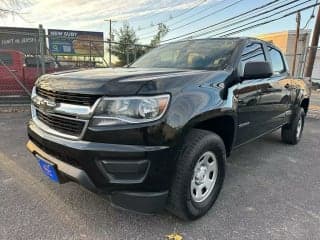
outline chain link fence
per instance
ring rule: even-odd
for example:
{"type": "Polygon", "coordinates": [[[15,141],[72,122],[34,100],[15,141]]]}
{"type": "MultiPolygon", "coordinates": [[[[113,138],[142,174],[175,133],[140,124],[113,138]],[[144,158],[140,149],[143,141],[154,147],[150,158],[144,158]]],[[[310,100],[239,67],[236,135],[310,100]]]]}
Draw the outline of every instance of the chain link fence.
{"type": "Polygon", "coordinates": [[[30,89],[34,81],[33,79],[41,75],[39,67],[39,60],[36,60],[39,53],[39,36],[41,36],[40,32],[36,29],[28,31],[15,31],[12,28],[12,31],[1,31],[0,34],[1,39],[0,56],[0,96],[26,95],[30,94],[30,89]],[[21,51],[21,45],[24,49],[24,52],[21,51]],[[35,62],[38,62],[36,65],[35,62]]]}
{"type": "MultiPolygon", "coordinates": [[[[151,48],[150,46],[137,44],[130,44],[115,42],[92,40],[84,40],[78,39],[73,42],[73,48],[75,52],[74,54],[65,54],[56,53],[54,49],[50,48],[47,49],[47,54],[54,58],[59,70],[64,69],[91,68],[98,68],[119,67],[130,64],[138,58],[150,50],[151,48]]],[[[51,37],[47,36],[48,42],[52,41],[51,37]]],[[[70,46],[65,46],[63,47],[67,48],[70,46]]]]}
{"type": "MultiPolygon", "coordinates": [[[[311,79],[312,84],[316,89],[320,89],[320,47],[315,47],[317,48],[311,47],[306,47],[308,48],[303,48],[299,51],[298,52],[296,56],[296,63],[294,77],[302,78],[306,76],[306,70],[308,62],[308,58],[311,51],[315,51],[315,59],[312,72],[311,79]]],[[[294,55],[292,54],[285,54],[288,64],[290,69],[292,69],[294,55]]]]}
{"type": "MultiPolygon", "coordinates": [[[[312,48],[310,47],[309,47],[301,49],[296,55],[296,63],[294,76],[300,78],[305,76],[308,59],[310,52],[312,48]]],[[[314,81],[319,81],[320,79],[320,48],[318,47],[319,48],[315,48],[316,54],[311,80],[314,81]]],[[[284,54],[288,63],[290,71],[292,69],[293,61],[295,55],[293,54],[284,54]]]]}
{"type": "Polygon", "coordinates": [[[28,29],[28,32],[21,31],[21,29],[10,29],[10,31],[0,31],[0,102],[10,103],[15,98],[28,99],[33,86],[37,78],[43,74],[78,69],[99,68],[120,67],[131,63],[151,49],[150,46],[134,44],[114,42],[93,39],[89,36],[85,36],[77,39],[65,37],[61,37],[46,35],[44,30],[40,25],[40,29],[28,29]]]}

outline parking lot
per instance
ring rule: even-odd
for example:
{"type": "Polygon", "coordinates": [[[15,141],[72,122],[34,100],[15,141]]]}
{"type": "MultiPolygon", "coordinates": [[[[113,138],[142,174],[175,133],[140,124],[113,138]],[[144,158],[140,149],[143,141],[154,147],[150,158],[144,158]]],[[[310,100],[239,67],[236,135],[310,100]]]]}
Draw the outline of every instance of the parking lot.
{"type": "Polygon", "coordinates": [[[27,140],[26,131],[26,123],[30,117],[27,111],[0,114],[0,239],[59,239],[167,239],[167,235],[177,233],[187,239],[320,239],[320,120],[315,117],[315,112],[307,119],[303,138],[299,145],[293,146],[283,144],[280,140],[280,131],[268,135],[233,152],[232,156],[228,160],[228,167],[225,184],[221,194],[212,210],[206,216],[194,222],[184,222],[165,212],[155,215],[144,215],[114,208],[110,204],[108,200],[87,191],[73,183],[58,185],[47,179],[42,173],[34,157],[26,151],[25,145],[27,140]]]}

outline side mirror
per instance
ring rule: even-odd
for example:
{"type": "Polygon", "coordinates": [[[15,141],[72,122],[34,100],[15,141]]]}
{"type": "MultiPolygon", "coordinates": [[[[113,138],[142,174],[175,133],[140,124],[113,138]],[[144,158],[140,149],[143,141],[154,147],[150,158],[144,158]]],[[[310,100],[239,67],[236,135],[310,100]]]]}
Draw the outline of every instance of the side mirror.
{"type": "Polygon", "coordinates": [[[272,76],[273,74],[272,68],[270,63],[268,62],[247,62],[245,65],[242,80],[246,80],[263,78],[267,78],[272,76]]]}

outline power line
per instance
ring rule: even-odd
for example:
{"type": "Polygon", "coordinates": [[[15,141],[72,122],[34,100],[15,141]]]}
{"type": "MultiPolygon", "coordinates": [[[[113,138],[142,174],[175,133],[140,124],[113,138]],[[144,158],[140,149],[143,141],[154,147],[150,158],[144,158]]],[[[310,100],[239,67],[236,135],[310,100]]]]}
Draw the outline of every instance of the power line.
{"type": "MultiPolygon", "coordinates": [[[[314,8],[320,5],[317,0],[317,2],[316,3],[305,7],[294,11],[283,15],[277,18],[272,19],[261,23],[255,24],[241,29],[235,28],[237,29],[239,30],[234,31],[236,29],[231,29],[227,31],[220,33],[220,38],[221,37],[225,37],[238,33],[252,29],[269,23],[274,22],[292,15],[297,13],[299,11],[304,11],[310,8],[314,8]],[[228,32],[230,31],[234,32],[228,32]]],[[[196,32],[199,32],[212,27],[223,23],[231,19],[238,18],[241,16],[245,15],[246,13],[254,11],[258,9],[261,9],[267,5],[273,4],[273,3],[278,1],[272,1],[274,2],[269,2],[269,3],[254,9],[248,11],[237,16],[232,17],[224,21],[197,30],[189,33],[178,36],[174,38],[168,39],[161,43],[166,42],[172,40],[183,37],[183,36],[187,36],[196,32]]],[[[241,27],[246,26],[249,24],[269,18],[273,16],[284,12],[306,3],[310,1],[311,0],[309,0],[302,3],[300,3],[294,6],[281,11],[271,15],[272,16],[265,17],[246,24],[239,27],[241,27]]],[[[260,17],[258,16],[260,15],[256,16],[251,17],[253,18],[260,17]]],[[[203,34],[207,34],[209,32],[207,32],[203,34]]],[[[236,24],[238,23],[233,23],[236,24]]]]}
{"type": "MultiPolygon", "coordinates": [[[[136,32],[143,31],[145,29],[155,27],[153,26],[147,26],[143,27],[143,28],[139,30],[140,29],[136,30],[136,32]]],[[[151,18],[152,18],[163,13],[161,10],[160,12],[158,12],[148,17],[151,18]]]]}
{"type": "MultiPolygon", "coordinates": [[[[283,13],[289,10],[293,9],[306,3],[312,1],[310,0],[306,0],[306,1],[299,3],[291,7],[276,12],[271,15],[254,20],[248,23],[244,24],[240,26],[235,27],[228,30],[224,31],[223,32],[211,35],[210,37],[216,36],[227,33],[230,31],[236,30],[236,29],[244,27],[249,24],[255,23],[259,21],[265,20],[276,15],[283,13]]],[[[259,17],[261,15],[259,15],[255,17],[259,17]]],[[[293,1],[294,2],[293,0],[291,3],[291,5],[293,1]]],[[[277,10],[275,9],[274,9],[272,10],[277,10]]]]}
{"type": "MultiPolygon", "coordinates": [[[[207,1],[208,0],[202,0],[194,6],[192,8],[188,9],[180,14],[178,14],[178,15],[171,18],[167,20],[162,21],[160,22],[164,23],[168,22],[174,19],[182,16],[188,13],[194,9],[198,7],[207,1]]],[[[155,24],[155,26],[144,27],[143,29],[139,30],[138,30],[135,32],[143,31],[147,29],[149,29],[154,27],[158,24],[155,24]]],[[[159,12],[159,13],[152,16],[153,17],[163,12],[159,12]]]]}
{"type": "MultiPolygon", "coordinates": [[[[281,0],[283,1],[275,0],[277,1],[270,2],[266,5],[251,10],[247,12],[241,14],[235,17],[232,17],[223,21],[217,23],[213,26],[211,27],[215,27],[222,24],[222,26],[218,28],[215,28],[207,32],[198,34],[199,35],[191,36],[194,38],[209,34],[215,31],[223,29],[233,25],[241,23],[256,17],[262,15],[266,14],[274,10],[274,9],[266,11],[267,10],[263,8],[266,8],[273,7],[277,6],[277,7],[277,9],[281,8],[293,2],[282,5],[279,4],[281,4],[288,1],[289,0],[281,0]],[[237,20],[235,20],[239,18],[241,19],[237,20]],[[232,22],[229,24],[227,23],[232,22]],[[259,15],[256,14],[259,13],[259,15]],[[276,5],[281,5],[279,6],[276,5]]],[[[300,0],[295,0],[298,1],[300,0]]]]}
{"type": "Polygon", "coordinates": [[[180,38],[185,37],[192,34],[203,31],[204,30],[209,29],[218,25],[228,22],[228,21],[236,19],[240,17],[248,14],[252,12],[256,11],[260,9],[262,9],[279,1],[280,0],[274,0],[268,3],[250,10],[240,14],[241,15],[234,16],[227,19],[219,22],[197,30],[180,35],[163,41],[161,42],[166,42],[180,38]]]}
{"type": "Polygon", "coordinates": [[[238,4],[243,1],[245,0],[237,0],[237,1],[233,3],[226,6],[227,7],[221,8],[216,10],[211,13],[199,18],[182,25],[176,27],[172,29],[172,31],[183,28],[184,27],[194,23],[202,20],[213,15],[215,15],[215,14],[228,9],[229,8],[238,4]]]}
{"type": "MultiPolygon", "coordinates": [[[[237,0],[237,1],[226,6],[222,8],[216,10],[206,15],[191,21],[187,23],[180,26],[178,26],[174,28],[169,32],[171,32],[189,25],[202,20],[210,16],[216,15],[215,14],[228,9],[229,8],[236,5],[237,4],[238,4],[243,1],[245,0],[237,0]]],[[[151,37],[152,37],[152,35],[148,35],[148,36],[143,37],[140,39],[145,39],[151,37]]]]}
{"type": "MultiPolygon", "coordinates": [[[[223,1],[221,1],[215,4],[210,7],[203,9],[202,10],[195,13],[191,15],[181,19],[173,23],[168,25],[169,31],[171,27],[176,25],[180,23],[186,21],[184,20],[192,19],[192,17],[193,17],[200,14],[213,8],[225,2],[223,1]]],[[[149,34],[145,34],[140,37],[140,39],[147,39],[153,36],[154,35],[149,34]]],[[[189,10],[192,10],[199,6],[196,6],[189,10]]],[[[168,22],[172,20],[173,18],[166,21],[167,22],[168,22]]],[[[180,16],[177,16],[174,18],[178,17],[180,16]]],[[[207,0],[205,0],[206,3],[207,0]]],[[[192,12],[190,11],[189,11],[187,12],[192,12]]],[[[163,22],[161,23],[166,23],[164,22],[163,22]]]]}
{"type": "Polygon", "coordinates": [[[269,23],[282,19],[295,14],[300,11],[304,11],[310,8],[320,5],[320,3],[315,3],[317,4],[310,5],[308,6],[294,11],[283,15],[280,17],[267,21],[250,26],[233,32],[223,35],[219,36],[221,37],[225,37],[238,33],[252,29],[269,23]]]}
{"type": "Polygon", "coordinates": [[[191,8],[186,10],[186,11],[180,14],[169,19],[165,21],[162,21],[162,23],[168,22],[174,19],[182,16],[190,12],[194,9],[198,7],[204,3],[208,1],[207,0],[203,0],[198,3],[198,4],[191,8]]]}
{"type": "Polygon", "coordinates": [[[216,6],[221,4],[225,2],[221,1],[220,2],[216,3],[210,7],[203,9],[202,10],[195,13],[191,15],[179,20],[174,23],[169,25],[169,27],[175,26],[176,25],[180,23],[186,21],[184,20],[193,19],[191,18],[202,13],[209,10],[214,7],[216,7],[216,6]]]}
{"type": "MultiPolygon", "coordinates": [[[[290,2],[277,7],[254,16],[243,19],[235,23],[229,24],[225,26],[212,30],[209,31],[205,33],[197,35],[196,37],[197,37],[209,34],[213,32],[215,32],[222,29],[228,28],[235,25],[235,24],[239,24],[243,22],[245,22],[252,19],[252,18],[256,18],[263,15],[274,12],[275,11],[284,7],[300,1],[301,0],[294,0],[290,2]]],[[[253,21],[240,26],[238,26],[232,29],[231,30],[241,27],[245,26],[245,25],[253,23],[259,21],[264,20],[275,15],[279,14],[297,7],[302,5],[306,3],[311,1],[312,0],[307,0],[305,1],[297,4],[293,6],[277,12],[265,17],[258,19],[253,20],[253,21]]],[[[224,31],[226,32],[231,31],[229,30],[224,31]]],[[[217,34],[216,35],[212,35],[212,36],[216,36],[217,34]]]]}
{"type": "Polygon", "coordinates": [[[237,29],[248,25],[253,23],[267,19],[275,15],[277,15],[285,12],[289,10],[293,9],[306,3],[311,1],[312,0],[307,0],[303,2],[297,4],[293,6],[277,12],[265,17],[258,19],[256,19],[248,23],[246,23],[240,26],[237,25],[238,24],[263,15],[276,11],[276,10],[284,7],[299,1],[301,0],[295,0],[277,7],[270,10],[266,11],[261,14],[256,15],[251,17],[248,17],[237,22],[226,25],[223,26],[209,31],[193,36],[195,38],[206,35],[219,30],[231,27],[232,26],[237,26],[233,28],[220,33],[209,36],[212,37],[217,36],[237,29]]]}
{"type": "MultiPolygon", "coordinates": [[[[315,18],[315,11],[316,7],[314,7],[312,13],[306,23],[304,27],[302,28],[305,29],[309,26],[309,25],[312,19],[315,18]]],[[[318,0],[316,0],[316,3],[318,3],[318,0]]]]}

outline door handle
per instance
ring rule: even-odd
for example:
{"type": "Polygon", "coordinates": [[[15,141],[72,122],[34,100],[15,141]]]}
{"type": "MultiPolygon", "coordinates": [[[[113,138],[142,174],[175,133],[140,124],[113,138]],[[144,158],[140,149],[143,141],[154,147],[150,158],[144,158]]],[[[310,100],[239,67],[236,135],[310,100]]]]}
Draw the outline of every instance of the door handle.
{"type": "Polygon", "coordinates": [[[17,70],[10,70],[10,72],[17,72],[17,70]]]}

